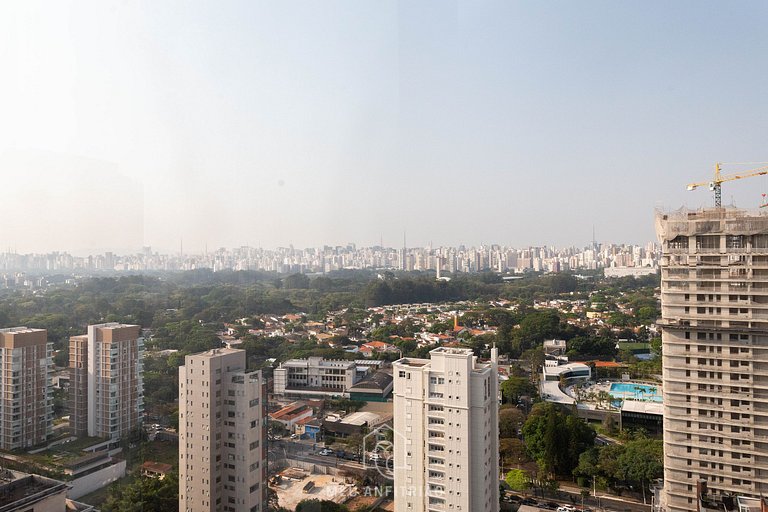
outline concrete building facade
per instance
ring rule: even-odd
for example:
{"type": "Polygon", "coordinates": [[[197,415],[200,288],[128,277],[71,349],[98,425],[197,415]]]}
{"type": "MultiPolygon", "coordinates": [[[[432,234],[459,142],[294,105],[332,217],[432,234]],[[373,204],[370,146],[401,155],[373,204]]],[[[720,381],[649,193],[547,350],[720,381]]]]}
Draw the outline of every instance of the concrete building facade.
{"type": "Polygon", "coordinates": [[[43,329],[33,329],[24,327],[0,329],[0,448],[6,450],[24,449],[45,443],[52,431],[53,423],[53,402],[51,376],[53,366],[52,355],[53,345],[47,341],[47,331],[43,329]]]}
{"type": "Polygon", "coordinates": [[[661,281],[664,409],[664,485],[661,508],[669,512],[698,510],[697,486],[705,484],[713,495],[752,496],[757,497],[768,494],[768,215],[731,208],[712,208],[697,211],[659,212],[656,217],[657,233],[662,246],[661,281]]]}
{"type": "Polygon", "coordinates": [[[301,397],[345,395],[349,389],[365,376],[368,369],[364,368],[359,372],[357,363],[347,360],[328,360],[321,357],[310,357],[306,359],[293,359],[283,362],[273,371],[274,381],[274,394],[281,396],[292,396],[301,397]]]}
{"type": "Polygon", "coordinates": [[[266,440],[266,385],[260,371],[246,372],[246,355],[243,349],[220,348],[185,357],[185,365],[179,368],[179,511],[184,512],[266,512],[267,445],[266,440]]]}
{"type": "Polygon", "coordinates": [[[396,512],[458,511],[471,512],[480,510],[494,512],[499,510],[498,461],[498,381],[497,350],[493,349],[491,362],[485,365],[478,362],[471,349],[440,347],[430,351],[430,359],[403,358],[393,363],[394,389],[394,480],[396,512]]]}
{"type": "Polygon", "coordinates": [[[119,438],[141,425],[144,411],[142,378],[144,345],[140,326],[115,323],[89,325],[88,334],[70,337],[70,424],[75,435],[110,438],[119,438]]]}

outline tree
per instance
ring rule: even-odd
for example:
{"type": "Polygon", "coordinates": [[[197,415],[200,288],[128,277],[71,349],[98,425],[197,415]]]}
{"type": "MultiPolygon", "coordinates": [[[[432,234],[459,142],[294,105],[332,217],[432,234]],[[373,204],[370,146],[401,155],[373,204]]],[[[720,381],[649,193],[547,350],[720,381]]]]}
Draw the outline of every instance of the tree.
{"type": "Polygon", "coordinates": [[[644,503],[646,498],[645,493],[646,484],[654,479],[659,478],[663,475],[663,444],[661,440],[647,439],[639,439],[629,442],[625,445],[625,449],[618,459],[618,475],[624,479],[638,484],[642,487],[644,503]]]}
{"type": "Polygon", "coordinates": [[[531,481],[526,471],[519,469],[513,469],[506,474],[505,481],[513,491],[524,492],[531,487],[531,481]]]}
{"type": "Polygon", "coordinates": [[[101,508],[104,512],[165,512],[178,509],[178,476],[175,471],[166,475],[162,480],[148,477],[139,477],[131,483],[123,486],[119,485],[111,487],[109,496],[101,508]]]}
{"type": "Polygon", "coordinates": [[[501,384],[501,391],[504,402],[509,403],[517,403],[521,396],[531,396],[536,394],[536,387],[527,378],[521,377],[510,377],[501,384]]]}
{"type": "MultiPolygon", "coordinates": [[[[599,459],[598,459],[600,450],[596,448],[592,448],[582,453],[579,457],[579,462],[577,466],[573,471],[573,475],[580,479],[594,480],[599,473],[599,459]]],[[[581,485],[584,485],[584,482],[580,482],[581,485]]]]}
{"type": "Polygon", "coordinates": [[[525,445],[520,439],[514,438],[500,438],[499,443],[499,454],[505,466],[508,466],[512,464],[520,464],[520,463],[528,460],[525,450],[525,445]]]}
{"type": "Polygon", "coordinates": [[[518,409],[513,407],[506,406],[499,411],[499,432],[500,438],[517,438],[517,432],[520,428],[525,420],[524,414],[518,409]]]}
{"type": "Polygon", "coordinates": [[[346,506],[327,500],[310,499],[301,501],[296,507],[295,512],[349,512],[349,510],[346,506]]]}
{"type": "Polygon", "coordinates": [[[545,362],[545,356],[544,351],[542,346],[537,347],[526,350],[521,354],[520,358],[525,361],[526,361],[530,369],[532,375],[536,375],[545,362]]]}
{"type": "Polygon", "coordinates": [[[536,461],[543,473],[549,475],[557,474],[570,475],[573,469],[578,465],[580,454],[594,445],[595,432],[585,423],[575,416],[559,408],[555,404],[544,402],[535,405],[523,427],[523,431],[529,453],[536,461]]]}
{"type": "Polygon", "coordinates": [[[297,273],[288,276],[283,280],[283,284],[284,288],[291,289],[308,289],[310,285],[310,281],[309,277],[304,274],[297,273]]]}
{"type": "Polygon", "coordinates": [[[598,460],[599,475],[604,479],[608,487],[615,488],[616,486],[617,476],[621,474],[619,468],[619,459],[624,452],[626,446],[619,444],[611,444],[603,446],[599,449],[598,460]]]}

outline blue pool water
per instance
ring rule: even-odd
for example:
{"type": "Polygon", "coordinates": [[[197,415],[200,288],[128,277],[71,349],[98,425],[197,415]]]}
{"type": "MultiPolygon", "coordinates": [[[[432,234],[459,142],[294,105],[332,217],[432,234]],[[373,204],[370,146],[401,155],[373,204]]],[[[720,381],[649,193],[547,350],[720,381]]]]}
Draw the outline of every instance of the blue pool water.
{"type": "Polygon", "coordinates": [[[612,383],[610,389],[610,394],[615,398],[629,399],[647,401],[662,402],[662,396],[658,387],[650,385],[633,383],[612,383]]]}

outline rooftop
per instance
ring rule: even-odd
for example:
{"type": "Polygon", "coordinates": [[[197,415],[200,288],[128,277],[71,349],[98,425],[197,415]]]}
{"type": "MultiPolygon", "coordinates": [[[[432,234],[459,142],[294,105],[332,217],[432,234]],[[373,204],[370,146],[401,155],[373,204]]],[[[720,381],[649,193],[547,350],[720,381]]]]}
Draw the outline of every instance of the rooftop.
{"type": "Polygon", "coordinates": [[[398,360],[393,364],[397,364],[404,365],[414,367],[423,367],[429,364],[431,361],[424,359],[419,359],[403,358],[398,360]]]}
{"type": "Polygon", "coordinates": [[[624,400],[621,407],[621,411],[633,412],[637,413],[658,415],[663,417],[663,404],[658,402],[637,400],[624,400]]]}
{"type": "Polygon", "coordinates": [[[154,473],[165,474],[171,471],[174,467],[170,464],[153,461],[145,461],[141,466],[142,470],[154,473]]]}
{"type": "Polygon", "coordinates": [[[45,331],[45,329],[31,328],[24,326],[18,327],[6,328],[0,329],[0,333],[18,334],[23,333],[29,333],[45,331]]]}
{"type": "Polygon", "coordinates": [[[545,375],[560,375],[563,373],[571,371],[590,370],[586,364],[574,362],[575,363],[571,363],[557,366],[544,366],[543,371],[545,375]]]}
{"type": "Polygon", "coordinates": [[[268,415],[273,419],[289,420],[298,415],[305,413],[308,409],[307,403],[302,402],[294,402],[273,413],[268,415]]]}
{"type": "Polygon", "coordinates": [[[92,327],[103,329],[119,329],[129,327],[141,327],[134,324],[125,324],[117,322],[110,322],[106,323],[92,325],[92,327]]]}
{"type": "Polygon", "coordinates": [[[430,354],[442,354],[462,356],[473,356],[473,352],[472,349],[466,348],[444,347],[439,347],[430,351],[430,354]]]}
{"type": "Polygon", "coordinates": [[[280,366],[287,367],[300,367],[315,366],[324,367],[343,368],[347,369],[355,366],[355,362],[347,360],[328,360],[320,358],[310,358],[308,359],[291,359],[283,362],[280,366]]]}
{"type": "Polygon", "coordinates": [[[0,488],[0,512],[19,510],[23,507],[32,507],[33,504],[50,496],[67,492],[68,486],[63,482],[39,476],[2,470],[0,476],[1,483],[0,488]]]}
{"type": "Polygon", "coordinates": [[[393,376],[381,371],[373,374],[365,378],[350,388],[350,391],[359,391],[373,389],[382,391],[388,388],[393,382],[393,376]]]}
{"type": "Polygon", "coordinates": [[[234,349],[226,347],[224,348],[216,348],[200,353],[192,354],[189,356],[198,357],[206,357],[210,358],[233,353],[244,352],[242,349],[234,349]]]}
{"type": "Polygon", "coordinates": [[[380,416],[378,414],[370,412],[356,412],[351,414],[350,414],[342,419],[341,423],[358,426],[366,425],[375,425],[380,420],[380,416]]]}

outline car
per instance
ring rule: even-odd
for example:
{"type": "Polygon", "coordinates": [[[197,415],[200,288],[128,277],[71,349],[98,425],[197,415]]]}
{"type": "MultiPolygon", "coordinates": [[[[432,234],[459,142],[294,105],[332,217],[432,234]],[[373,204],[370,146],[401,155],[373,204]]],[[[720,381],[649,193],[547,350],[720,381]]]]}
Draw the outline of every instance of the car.
{"type": "Polygon", "coordinates": [[[295,433],[290,435],[290,439],[296,439],[300,436],[299,435],[295,433]]]}
{"type": "Polygon", "coordinates": [[[564,505],[557,508],[557,512],[576,512],[576,508],[572,506],[568,505],[564,505]]]}
{"type": "Polygon", "coordinates": [[[538,501],[534,499],[530,498],[525,498],[520,502],[522,506],[523,505],[531,505],[533,506],[538,505],[538,501]]]}
{"type": "Polygon", "coordinates": [[[369,460],[373,462],[376,462],[380,460],[381,458],[381,456],[377,453],[373,453],[369,455],[369,460]]]}
{"type": "Polygon", "coordinates": [[[334,453],[334,451],[330,449],[326,448],[319,452],[320,455],[325,456],[333,455],[334,453]]]}

